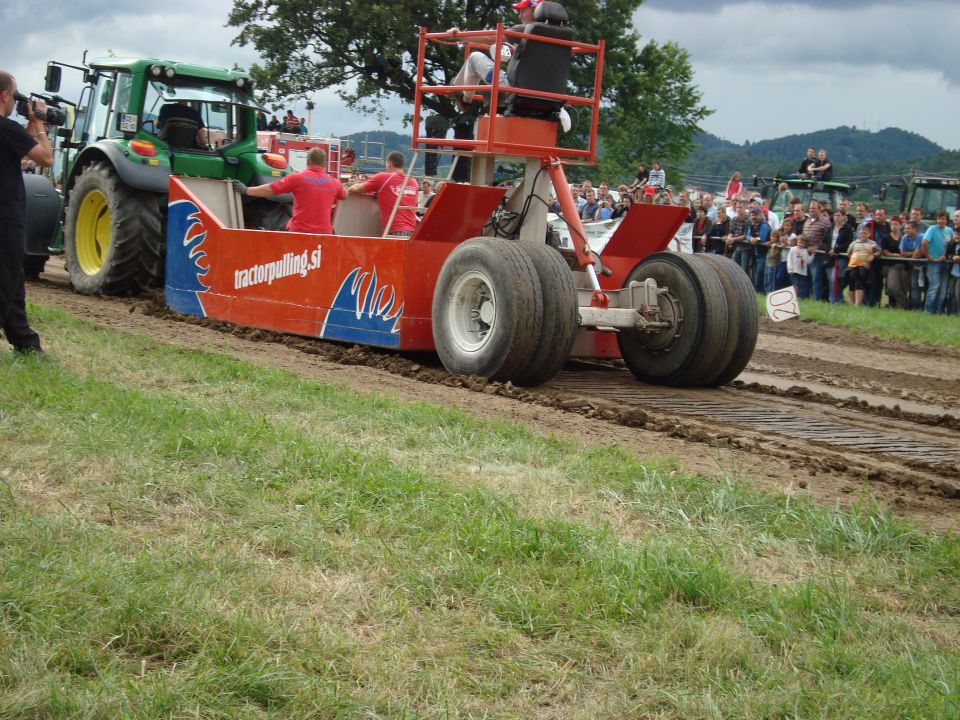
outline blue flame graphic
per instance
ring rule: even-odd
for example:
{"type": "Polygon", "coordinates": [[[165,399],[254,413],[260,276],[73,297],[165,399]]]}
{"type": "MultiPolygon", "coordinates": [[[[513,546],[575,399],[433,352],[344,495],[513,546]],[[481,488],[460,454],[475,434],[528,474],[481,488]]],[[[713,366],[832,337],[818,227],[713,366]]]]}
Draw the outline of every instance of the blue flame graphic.
{"type": "Polygon", "coordinates": [[[172,309],[181,313],[206,316],[201,297],[209,288],[203,281],[209,269],[205,261],[207,256],[202,247],[208,233],[202,222],[199,208],[190,200],[179,200],[168,205],[165,292],[166,303],[172,309]]]}
{"type": "Polygon", "coordinates": [[[341,284],[321,330],[320,337],[337,340],[389,347],[399,346],[399,324],[403,311],[403,304],[397,305],[396,290],[390,285],[378,286],[376,267],[370,274],[357,267],[348,274],[341,284]]]}

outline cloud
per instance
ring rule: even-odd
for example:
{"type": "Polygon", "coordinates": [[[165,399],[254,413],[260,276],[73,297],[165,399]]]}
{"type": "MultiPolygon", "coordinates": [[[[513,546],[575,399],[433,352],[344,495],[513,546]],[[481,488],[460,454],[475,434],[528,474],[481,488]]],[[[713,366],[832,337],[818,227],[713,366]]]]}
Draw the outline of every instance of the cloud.
{"type": "Polygon", "coordinates": [[[703,124],[707,130],[738,142],[844,125],[874,129],[894,125],[919,133],[951,149],[960,144],[953,127],[960,108],[960,61],[951,36],[960,21],[960,3],[924,0],[908,5],[891,2],[793,2],[782,4],[747,2],[715,2],[700,12],[690,12],[689,4],[650,0],[634,14],[634,24],[647,40],[676,42],[688,50],[705,102],[717,112],[703,124]],[[762,107],[762,114],[750,109],[762,107]]]}

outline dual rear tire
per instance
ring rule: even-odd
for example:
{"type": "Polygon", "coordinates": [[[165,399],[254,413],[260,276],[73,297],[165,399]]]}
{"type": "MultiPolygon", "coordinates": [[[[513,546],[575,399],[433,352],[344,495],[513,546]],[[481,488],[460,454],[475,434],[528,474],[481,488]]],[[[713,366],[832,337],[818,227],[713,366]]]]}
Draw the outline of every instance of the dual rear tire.
{"type": "MultiPolygon", "coordinates": [[[[574,278],[561,255],[550,246],[486,237],[466,241],[451,252],[440,272],[433,297],[432,318],[435,345],[443,365],[454,374],[478,375],[531,387],[549,381],[567,362],[578,330],[578,303],[574,278]]],[[[751,357],[757,340],[758,312],[751,282],[736,263],[718,256],[661,252],[648,256],[635,267],[624,283],[654,279],[661,291],[658,296],[662,319],[669,322],[669,328],[645,332],[622,330],[617,336],[621,354],[628,368],[640,381],[665,386],[720,386],[739,376],[751,357]]]]}
{"type": "Polygon", "coordinates": [[[621,332],[617,337],[625,364],[639,380],[647,383],[677,387],[686,386],[719,386],[730,382],[740,374],[752,356],[758,333],[758,312],[752,285],[740,267],[727,258],[705,254],[689,255],[662,251],[649,256],[639,263],[629,275],[625,284],[652,278],[667,291],[658,295],[662,318],[672,323],[670,328],[657,332],[621,332]]]}
{"type": "Polygon", "coordinates": [[[495,238],[477,238],[462,243],[449,256],[441,269],[433,295],[432,318],[434,340],[440,360],[450,372],[469,375],[474,374],[526,386],[538,385],[552,378],[568,359],[578,325],[577,295],[573,277],[560,254],[549,246],[495,238]]]}

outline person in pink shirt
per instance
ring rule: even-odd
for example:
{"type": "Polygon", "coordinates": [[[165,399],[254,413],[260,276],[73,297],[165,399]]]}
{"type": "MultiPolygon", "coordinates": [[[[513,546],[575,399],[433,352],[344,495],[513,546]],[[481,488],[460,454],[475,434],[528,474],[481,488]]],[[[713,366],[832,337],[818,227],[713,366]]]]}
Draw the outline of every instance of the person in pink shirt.
{"type": "Polygon", "coordinates": [[[286,227],[286,231],[310,233],[333,234],[332,212],[336,202],[346,198],[346,192],[340,180],[329,175],[326,170],[327,160],[326,152],[320,148],[311,148],[307,155],[307,166],[305,170],[288,175],[272,183],[247,188],[241,183],[235,180],[234,185],[241,194],[264,198],[287,193],[292,193],[294,199],[292,216],[286,227]]]}
{"type": "Polygon", "coordinates": [[[404,160],[402,153],[394,151],[387,155],[385,171],[374,175],[364,182],[351,185],[348,189],[348,193],[364,193],[376,196],[379,205],[381,218],[381,229],[383,233],[395,236],[411,236],[416,229],[417,219],[415,212],[419,190],[416,179],[410,177],[404,185],[405,174],[403,170],[404,160]],[[392,222],[389,221],[400,195],[402,196],[392,222]]]}

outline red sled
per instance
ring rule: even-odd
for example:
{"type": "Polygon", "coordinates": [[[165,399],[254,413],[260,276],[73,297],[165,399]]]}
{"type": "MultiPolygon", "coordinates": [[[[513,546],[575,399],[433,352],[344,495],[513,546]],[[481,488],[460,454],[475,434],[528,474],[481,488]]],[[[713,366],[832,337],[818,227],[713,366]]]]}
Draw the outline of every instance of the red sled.
{"type": "MultiPolygon", "coordinates": [[[[736,378],[751,357],[757,334],[758,314],[752,285],[739,266],[720,256],[665,251],[688,212],[688,208],[635,203],[600,253],[591,248],[570,194],[563,163],[594,161],[603,45],[577,43],[549,22],[534,22],[521,34],[496,27],[497,47],[508,37],[519,49],[512,62],[538,64],[538,46],[549,46],[547,74],[557,71],[563,76],[557,86],[543,87],[544,72],[514,72],[510,86],[500,84],[498,51],[491,85],[455,87],[417,85],[412,146],[472,159],[471,183],[444,183],[411,238],[381,235],[379,209],[374,199],[351,194],[336,207],[333,235],[243,229],[240,198],[226,181],[171,176],[169,192],[165,298],[176,311],[297,335],[409,351],[436,351],[447,370],[533,386],[550,380],[571,357],[622,359],[639,380],[664,385],[719,385],[736,378]],[[473,140],[420,137],[422,95],[478,92],[489,98],[490,113],[479,118],[473,140]],[[558,111],[573,103],[588,107],[593,116],[588,148],[579,149],[558,146],[558,111]],[[561,58],[577,53],[596,56],[596,84],[592,98],[566,95],[566,68],[558,68],[557,47],[561,58]],[[546,201],[553,187],[574,248],[562,249],[548,227],[546,201]],[[501,157],[525,163],[524,179],[509,187],[493,186],[493,169],[501,157]],[[533,100],[499,104],[502,95],[533,100]]],[[[431,41],[470,42],[471,33],[430,33],[421,29],[417,77],[423,79],[424,58],[431,41]]]]}

